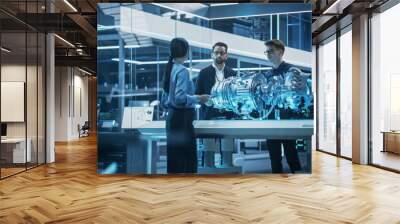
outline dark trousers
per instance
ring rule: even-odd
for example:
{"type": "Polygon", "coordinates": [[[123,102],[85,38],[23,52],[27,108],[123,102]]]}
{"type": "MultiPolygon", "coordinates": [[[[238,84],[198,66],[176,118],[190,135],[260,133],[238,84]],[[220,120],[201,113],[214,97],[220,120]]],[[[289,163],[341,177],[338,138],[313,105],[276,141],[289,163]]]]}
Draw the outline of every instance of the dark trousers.
{"type": "Polygon", "coordinates": [[[281,143],[283,143],[284,150],[285,156],[291,171],[293,173],[296,171],[301,170],[301,166],[297,151],[295,147],[296,145],[296,141],[294,140],[267,140],[267,147],[270,153],[270,157],[272,170],[272,173],[282,173],[283,171],[282,165],[281,148],[281,143]]]}
{"type": "Polygon", "coordinates": [[[168,115],[166,121],[167,145],[167,173],[197,173],[197,156],[196,141],[194,132],[193,121],[195,117],[195,113],[194,109],[168,109],[168,115]]]}

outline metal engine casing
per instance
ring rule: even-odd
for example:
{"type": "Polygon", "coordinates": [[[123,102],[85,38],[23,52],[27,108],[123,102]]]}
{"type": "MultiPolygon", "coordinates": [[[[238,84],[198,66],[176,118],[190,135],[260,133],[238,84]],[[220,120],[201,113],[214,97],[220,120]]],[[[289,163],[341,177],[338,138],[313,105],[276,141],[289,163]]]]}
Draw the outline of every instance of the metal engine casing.
{"type": "Polygon", "coordinates": [[[266,81],[265,77],[261,74],[243,74],[239,77],[230,77],[222,81],[216,83],[213,87],[211,91],[211,100],[214,108],[232,111],[237,114],[248,114],[255,110],[263,110],[263,102],[258,93],[261,87],[266,81]]]}
{"type": "Polygon", "coordinates": [[[211,91],[211,103],[214,108],[231,111],[246,118],[251,118],[250,113],[256,111],[265,118],[271,113],[274,108],[289,108],[293,110],[300,110],[307,107],[312,104],[311,79],[307,80],[308,75],[303,73],[298,68],[291,68],[287,73],[282,76],[274,76],[267,80],[263,73],[243,73],[239,76],[234,77],[230,77],[222,81],[217,81],[211,91]],[[292,88],[291,84],[293,73],[299,72],[304,79],[304,88],[298,89],[292,88]]]}

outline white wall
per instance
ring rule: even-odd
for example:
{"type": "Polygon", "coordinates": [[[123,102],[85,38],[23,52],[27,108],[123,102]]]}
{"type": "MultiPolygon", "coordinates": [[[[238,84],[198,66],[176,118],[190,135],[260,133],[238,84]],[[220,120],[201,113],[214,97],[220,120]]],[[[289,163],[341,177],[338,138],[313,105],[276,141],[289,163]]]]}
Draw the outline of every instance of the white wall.
{"type": "MultiPolygon", "coordinates": [[[[71,133],[73,137],[74,138],[78,137],[79,133],[77,128],[78,124],[83,125],[85,121],[88,121],[88,76],[82,77],[80,72],[77,76],[75,72],[74,78],[74,86],[75,86],[73,94],[75,95],[73,96],[74,102],[74,108],[72,108],[72,113],[73,117],[71,125],[72,127],[71,133]]],[[[77,70],[74,71],[76,72],[77,70]]]]}
{"type": "MultiPolygon", "coordinates": [[[[21,113],[26,113],[26,120],[21,122],[7,122],[7,138],[24,138],[25,134],[29,140],[29,147],[31,148],[32,162],[36,162],[36,159],[39,158],[39,163],[44,163],[44,159],[45,141],[44,136],[45,132],[44,128],[45,124],[44,115],[44,96],[45,90],[43,89],[44,85],[42,66],[33,66],[31,65],[25,66],[25,64],[11,63],[13,64],[3,64],[1,67],[1,82],[24,82],[26,86],[26,107],[25,102],[21,109],[21,113]],[[38,152],[39,156],[36,156],[38,152]]],[[[2,112],[13,113],[11,108],[1,107],[2,112]]],[[[24,94],[24,90],[20,90],[20,94],[24,94]]],[[[2,98],[8,96],[2,95],[2,98]]]]}
{"type": "Polygon", "coordinates": [[[88,121],[88,78],[81,72],[78,69],[70,67],[56,67],[55,100],[55,127],[56,131],[55,136],[55,141],[68,141],[79,138],[78,124],[83,125],[85,121],[88,121]],[[81,114],[80,110],[79,106],[81,106],[81,114]]]}
{"type": "Polygon", "coordinates": [[[69,69],[66,67],[56,67],[55,70],[55,141],[68,141],[68,128],[69,106],[68,102],[69,98],[68,94],[69,90],[68,90],[70,83],[70,78],[68,74],[69,69]]]}
{"type": "MultiPolygon", "coordinates": [[[[26,73],[25,68],[26,70],[25,64],[21,65],[15,64],[6,64],[1,66],[1,77],[2,81],[18,81],[25,82],[25,77],[26,73]]],[[[29,65],[28,67],[28,71],[30,69],[29,65]]]]}
{"type": "MultiPolygon", "coordinates": [[[[24,63],[24,65],[14,64],[6,64],[1,66],[1,81],[12,81],[25,82],[26,68],[24,63]]],[[[25,137],[25,122],[10,122],[12,123],[7,123],[7,137],[25,137]]],[[[7,108],[1,108],[1,110],[7,110],[7,108]]]]}

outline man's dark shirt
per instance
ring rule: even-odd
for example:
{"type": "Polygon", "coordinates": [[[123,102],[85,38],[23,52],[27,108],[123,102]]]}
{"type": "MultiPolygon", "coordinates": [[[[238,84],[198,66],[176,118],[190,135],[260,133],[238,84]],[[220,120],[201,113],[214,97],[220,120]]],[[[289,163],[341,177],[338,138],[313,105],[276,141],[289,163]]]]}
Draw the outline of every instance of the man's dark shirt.
{"type": "MultiPolygon", "coordinates": [[[[212,88],[216,82],[216,69],[211,65],[201,70],[197,79],[195,91],[195,94],[198,95],[206,94],[210,95],[212,88]]],[[[230,119],[236,115],[232,112],[230,112],[213,108],[208,106],[202,105],[200,112],[200,119],[206,120],[210,120],[219,117],[224,117],[230,119]]],[[[232,70],[232,69],[225,65],[224,70],[224,77],[225,79],[232,76],[236,76],[236,72],[232,70]]]]}
{"type": "MultiPolygon", "coordinates": [[[[283,61],[277,68],[273,68],[272,70],[267,71],[264,75],[268,82],[270,81],[272,77],[277,76],[281,76],[284,80],[284,74],[288,72],[291,67],[296,67],[291,64],[287,63],[283,61]]],[[[304,119],[312,119],[312,107],[311,110],[311,118],[310,117],[310,115],[307,115],[303,113],[295,111],[289,108],[285,109],[286,108],[279,108],[280,114],[280,119],[304,119]]],[[[274,111],[273,111],[268,115],[268,120],[272,120],[276,119],[274,111]]]]}

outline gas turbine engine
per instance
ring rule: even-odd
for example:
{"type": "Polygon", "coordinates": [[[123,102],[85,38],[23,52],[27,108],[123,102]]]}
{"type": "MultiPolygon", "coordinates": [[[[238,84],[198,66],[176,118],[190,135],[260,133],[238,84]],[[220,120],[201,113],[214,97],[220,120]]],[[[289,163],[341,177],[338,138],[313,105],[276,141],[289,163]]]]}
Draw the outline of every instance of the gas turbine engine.
{"type": "Polygon", "coordinates": [[[267,80],[263,73],[243,73],[238,77],[230,77],[214,85],[211,91],[211,98],[208,105],[212,104],[214,108],[230,111],[242,116],[247,119],[257,119],[251,116],[252,111],[257,111],[260,115],[259,119],[265,119],[276,108],[289,108],[296,111],[299,111],[306,108],[312,104],[311,79],[307,79],[308,74],[304,74],[299,68],[291,67],[287,73],[282,76],[274,76],[267,80]],[[300,83],[304,84],[299,88],[294,88],[292,85],[293,78],[296,72],[303,78],[300,83]]]}

